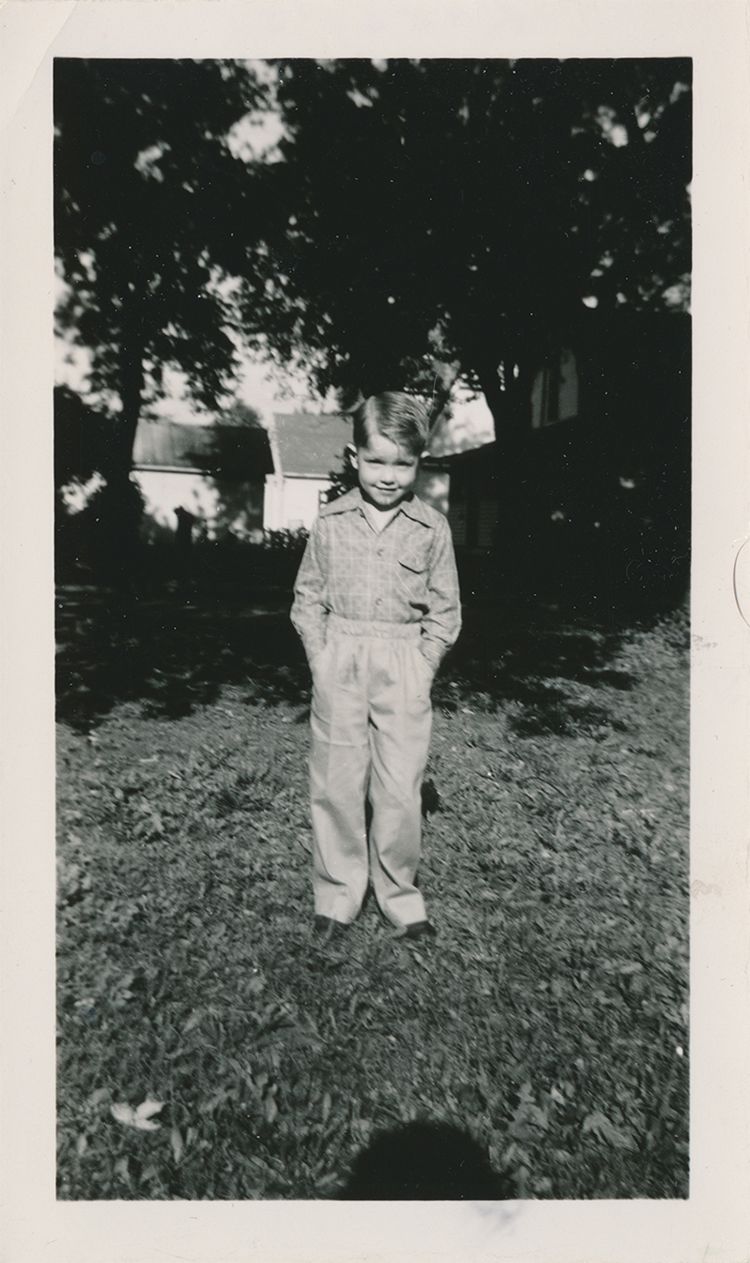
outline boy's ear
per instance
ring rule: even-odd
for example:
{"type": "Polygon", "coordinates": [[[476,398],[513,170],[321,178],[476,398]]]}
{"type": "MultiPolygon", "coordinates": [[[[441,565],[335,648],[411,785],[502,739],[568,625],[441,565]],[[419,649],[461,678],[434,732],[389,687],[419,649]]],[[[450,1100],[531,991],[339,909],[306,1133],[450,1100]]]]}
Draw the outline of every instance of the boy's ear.
{"type": "Polygon", "coordinates": [[[352,468],[356,470],[358,469],[358,463],[356,447],[353,443],[348,443],[345,448],[345,452],[349,463],[352,468]]]}

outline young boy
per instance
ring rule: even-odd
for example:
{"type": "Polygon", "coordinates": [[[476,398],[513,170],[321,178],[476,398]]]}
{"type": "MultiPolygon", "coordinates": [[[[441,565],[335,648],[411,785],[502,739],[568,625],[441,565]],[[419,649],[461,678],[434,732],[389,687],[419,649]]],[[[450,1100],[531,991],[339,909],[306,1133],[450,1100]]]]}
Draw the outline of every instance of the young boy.
{"type": "Polygon", "coordinates": [[[432,718],[429,688],[442,658],[458,636],[461,624],[460,601],[452,539],[446,518],[413,493],[427,437],[427,419],[421,404],[403,393],[391,392],[366,399],[355,412],[352,460],[360,485],[322,509],[312,528],[295,586],[291,619],[303,641],[312,674],[310,785],[313,834],[315,930],[330,939],[357,917],[368,885],[368,869],[375,895],[385,917],[409,939],[434,932],[415,882],[421,847],[421,784],[427,760],[432,718]],[[368,840],[365,805],[367,798],[372,812],[368,840]]]}

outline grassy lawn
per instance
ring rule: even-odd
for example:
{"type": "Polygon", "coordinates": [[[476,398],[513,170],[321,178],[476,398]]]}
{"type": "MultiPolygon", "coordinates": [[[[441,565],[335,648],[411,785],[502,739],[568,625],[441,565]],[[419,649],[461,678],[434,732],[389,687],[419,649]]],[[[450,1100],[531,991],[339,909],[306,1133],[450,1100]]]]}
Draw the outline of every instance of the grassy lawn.
{"type": "Polygon", "coordinates": [[[469,617],[462,643],[436,685],[434,738],[425,796],[424,860],[420,880],[440,935],[429,947],[397,941],[370,900],[342,948],[323,951],[310,940],[309,831],[306,796],[308,678],[283,611],[139,609],[134,615],[88,594],[65,593],[60,616],[58,763],[59,1195],[64,1198],[308,1198],[340,1195],[356,1156],[379,1133],[415,1119],[450,1123],[469,1133],[526,1198],[677,1197],[687,1196],[688,719],[687,622],[683,614],[617,633],[582,624],[469,617]]]}

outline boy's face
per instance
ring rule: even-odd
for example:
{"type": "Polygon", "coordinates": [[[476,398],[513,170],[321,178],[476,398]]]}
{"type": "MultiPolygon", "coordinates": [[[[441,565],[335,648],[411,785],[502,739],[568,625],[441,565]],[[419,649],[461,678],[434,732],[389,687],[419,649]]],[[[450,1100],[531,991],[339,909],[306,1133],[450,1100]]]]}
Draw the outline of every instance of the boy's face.
{"type": "Polygon", "coordinates": [[[370,435],[367,445],[357,448],[352,460],[357,471],[360,488],[365,499],[377,508],[385,510],[396,507],[413,488],[419,470],[419,459],[385,436],[375,433],[370,435]]]}

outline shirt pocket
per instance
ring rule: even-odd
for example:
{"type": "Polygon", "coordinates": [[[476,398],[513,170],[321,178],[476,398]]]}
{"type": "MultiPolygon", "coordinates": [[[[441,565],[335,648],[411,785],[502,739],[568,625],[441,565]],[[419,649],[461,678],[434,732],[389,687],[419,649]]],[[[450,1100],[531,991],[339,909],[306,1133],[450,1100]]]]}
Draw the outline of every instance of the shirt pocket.
{"type": "Polygon", "coordinates": [[[406,550],[398,559],[398,572],[399,586],[409,602],[416,605],[426,606],[428,567],[428,548],[406,550]]]}

